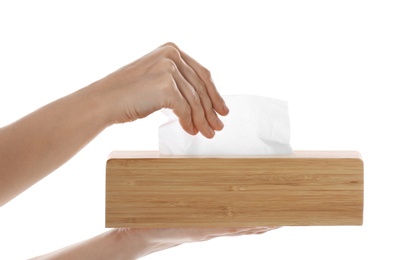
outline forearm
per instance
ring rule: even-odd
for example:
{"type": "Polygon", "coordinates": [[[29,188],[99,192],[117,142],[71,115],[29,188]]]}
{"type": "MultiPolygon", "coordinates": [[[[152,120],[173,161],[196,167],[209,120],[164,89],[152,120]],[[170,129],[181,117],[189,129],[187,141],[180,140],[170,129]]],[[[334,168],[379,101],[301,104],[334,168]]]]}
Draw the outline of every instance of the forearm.
{"type": "Polygon", "coordinates": [[[47,175],[68,160],[111,123],[106,107],[105,92],[97,82],[89,86],[49,104],[11,124],[0,129],[0,205],[4,204],[23,191],[47,175]]]}

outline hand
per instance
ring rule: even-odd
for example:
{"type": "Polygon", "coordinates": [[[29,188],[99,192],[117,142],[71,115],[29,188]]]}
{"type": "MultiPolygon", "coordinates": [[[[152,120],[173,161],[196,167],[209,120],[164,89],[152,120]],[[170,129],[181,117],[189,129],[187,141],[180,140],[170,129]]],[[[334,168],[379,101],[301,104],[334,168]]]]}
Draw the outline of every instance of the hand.
{"type": "Polygon", "coordinates": [[[167,249],[184,243],[205,241],[214,238],[225,236],[235,236],[251,234],[261,234],[276,228],[277,227],[251,227],[247,228],[177,228],[169,229],[171,228],[153,229],[136,229],[128,228],[118,229],[117,231],[123,234],[128,241],[128,245],[132,247],[136,244],[136,247],[132,249],[129,256],[133,259],[133,257],[138,258],[145,256],[154,252],[167,249]]]}
{"type": "Polygon", "coordinates": [[[170,248],[184,243],[205,241],[213,238],[225,236],[236,236],[250,234],[260,234],[276,228],[274,227],[251,227],[249,228],[163,228],[159,229],[145,228],[128,228],[114,229],[85,241],[76,244],[45,255],[34,258],[38,260],[53,259],[84,259],[82,260],[91,259],[137,259],[148,255],[152,253],[170,248]]]}
{"type": "Polygon", "coordinates": [[[114,123],[122,123],[142,118],[162,108],[170,108],[179,117],[179,121],[184,130],[190,134],[194,135],[200,132],[207,138],[212,138],[216,131],[223,129],[223,124],[216,114],[227,115],[229,111],[224,101],[217,91],[208,70],[202,66],[172,43],[166,43],[150,53],[114,72],[96,83],[105,87],[105,98],[110,98],[108,105],[112,114],[114,123]]]}

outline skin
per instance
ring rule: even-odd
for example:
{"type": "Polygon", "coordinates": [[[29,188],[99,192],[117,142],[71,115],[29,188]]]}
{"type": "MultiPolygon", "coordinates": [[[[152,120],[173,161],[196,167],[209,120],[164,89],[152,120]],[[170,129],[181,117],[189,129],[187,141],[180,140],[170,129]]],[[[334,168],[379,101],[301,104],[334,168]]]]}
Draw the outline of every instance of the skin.
{"type": "MultiPolygon", "coordinates": [[[[154,112],[163,108],[171,108],[179,118],[179,122],[185,131],[193,135],[199,132],[207,138],[213,138],[215,133],[224,127],[216,114],[227,115],[229,110],[216,88],[208,70],[172,43],[166,43],[148,54],[84,88],[57,100],[39,109],[11,124],[0,128],[0,205],[3,205],[52,172],[71,158],[102,131],[113,124],[131,122],[145,117],[154,112]]],[[[114,229],[90,239],[35,259],[136,259],[157,251],[188,242],[201,241],[221,236],[263,233],[271,229],[267,227],[257,227],[253,228],[197,228],[161,229],[114,229]]]]}

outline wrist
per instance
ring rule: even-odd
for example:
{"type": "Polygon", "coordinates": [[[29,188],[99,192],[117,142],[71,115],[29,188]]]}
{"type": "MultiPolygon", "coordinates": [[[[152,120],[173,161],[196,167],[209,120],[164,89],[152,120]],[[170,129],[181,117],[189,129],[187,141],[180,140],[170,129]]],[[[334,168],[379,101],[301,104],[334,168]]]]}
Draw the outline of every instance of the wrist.
{"type": "Polygon", "coordinates": [[[106,121],[108,126],[115,124],[129,122],[134,121],[139,118],[129,111],[130,103],[133,103],[125,93],[127,93],[123,84],[118,83],[115,77],[111,74],[93,83],[86,88],[94,92],[92,96],[96,97],[96,102],[97,102],[102,114],[106,121]]]}
{"type": "Polygon", "coordinates": [[[101,81],[97,81],[80,90],[86,94],[86,98],[89,100],[90,106],[96,115],[97,118],[102,121],[105,127],[111,126],[112,125],[118,123],[118,109],[119,111],[118,104],[119,104],[110,89],[105,83],[101,81]]]}

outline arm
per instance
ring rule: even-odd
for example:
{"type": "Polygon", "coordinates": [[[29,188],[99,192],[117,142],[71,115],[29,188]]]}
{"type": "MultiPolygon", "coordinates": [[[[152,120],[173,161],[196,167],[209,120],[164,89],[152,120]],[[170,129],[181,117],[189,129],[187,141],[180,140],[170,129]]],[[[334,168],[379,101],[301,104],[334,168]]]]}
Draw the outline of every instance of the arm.
{"type": "Polygon", "coordinates": [[[110,124],[110,119],[106,114],[101,91],[98,87],[92,85],[70,95],[53,102],[45,106],[17,121],[7,126],[0,129],[0,205],[4,204],[47,175],[67,161],[85,145],[107,126],[110,124]]]}
{"type": "Polygon", "coordinates": [[[160,47],[136,61],[118,70],[104,78],[78,91],[49,104],[13,123],[0,129],[0,206],[4,204],[53,171],[68,160],[107,127],[113,124],[133,121],[145,117],[153,112],[162,108],[172,108],[177,115],[183,128],[190,134],[195,134],[200,131],[205,137],[212,138],[215,130],[221,130],[223,126],[216,113],[224,115],[228,113],[228,109],[216,90],[207,70],[173,44],[169,43],[160,47]]]}

